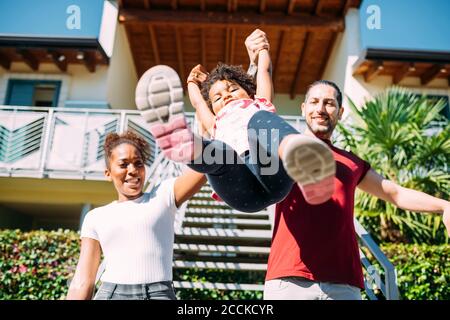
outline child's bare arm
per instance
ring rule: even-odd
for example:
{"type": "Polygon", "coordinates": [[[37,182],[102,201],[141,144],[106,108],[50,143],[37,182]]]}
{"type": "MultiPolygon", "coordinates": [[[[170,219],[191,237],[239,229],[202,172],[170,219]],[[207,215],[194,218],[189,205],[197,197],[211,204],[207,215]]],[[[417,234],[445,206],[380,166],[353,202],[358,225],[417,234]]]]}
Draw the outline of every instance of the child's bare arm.
{"type": "Polygon", "coordinates": [[[263,49],[259,51],[258,60],[258,70],[256,80],[257,87],[256,96],[264,98],[271,102],[273,98],[273,86],[271,74],[272,74],[272,68],[271,61],[268,49],[263,49]]]}
{"type": "Polygon", "coordinates": [[[269,51],[270,46],[266,34],[262,30],[256,29],[245,39],[245,45],[249,56],[251,68],[248,70],[252,70],[251,74],[253,77],[256,72],[257,96],[265,98],[272,102],[273,92],[273,86],[271,77],[272,69],[269,51]]]}
{"type": "Polygon", "coordinates": [[[192,69],[188,78],[188,85],[187,83],[189,98],[192,105],[196,111],[196,114],[203,128],[209,131],[213,128],[215,121],[215,116],[209,108],[201,93],[200,86],[201,82],[205,80],[207,75],[206,70],[200,65],[198,65],[192,69]]]}

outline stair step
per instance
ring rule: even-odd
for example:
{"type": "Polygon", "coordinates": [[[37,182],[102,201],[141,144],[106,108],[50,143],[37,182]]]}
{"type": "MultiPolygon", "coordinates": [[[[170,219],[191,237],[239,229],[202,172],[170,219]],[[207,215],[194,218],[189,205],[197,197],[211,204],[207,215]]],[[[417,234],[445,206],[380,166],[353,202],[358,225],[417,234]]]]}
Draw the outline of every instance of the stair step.
{"type": "Polygon", "coordinates": [[[211,196],[211,192],[204,192],[200,191],[196,193],[192,198],[192,200],[197,200],[197,198],[204,198],[210,200],[214,199],[211,196]]]}
{"type": "Polygon", "coordinates": [[[183,221],[183,226],[188,227],[214,227],[214,225],[231,225],[235,228],[238,227],[245,228],[266,229],[270,230],[271,226],[269,220],[253,219],[244,219],[228,218],[216,217],[212,218],[208,217],[186,217],[183,221]]]}
{"type": "Polygon", "coordinates": [[[263,211],[252,213],[247,213],[232,209],[204,208],[190,208],[188,207],[185,213],[186,217],[189,216],[210,217],[223,216],[227,216],[235,218],[250,219],[269,219],[267,211],[263,211]]]}
{"type": "Polygon", "coordinates": [[[255,254],[249,254],[245,255],[239,254],[239,255],[231,253],[205,253],[201,252],[196,254],[193,253],[175,252],[173,256],[175,260],[186,261],[206,262],[237,263],[267,263],[268,257],[267,255],[255,254]]]}
{"type": "Polygon", "coordinates": [[[187,227],[183,227],[177,235],[189,236],[214,238],[228,238],[230,237],[242,239],[271,239],[272,235],[272,231],[268,230],[249,230],[233,229],[211,228],[203,228],[187,227]]]}
{"type": "Polygon", "coordinates": [[[260,284],[249,284],[227,283],[221,283],[199,282],[177,281],[173,281],[174,287],[178,289],[208,289],[229,290],[264,291],[264,285],[260,284]]]}
{"type": "Polygon", "coordinates": [[[270,251],[270,247],[256,247],[244,246],[222,245],[214,245],[198,244],[194,244],[174,243],[174,250],[178,251],[189,252],[227,253],[240,254],[266,254],[268,255],[270,251]]]}
{"type": "Polygon", "coordinates": [[[208,269],[236,270],[249,271],[267,271],[267,264],[259,263],[246,263],[224,262],[198,261],[188,261],[174,260],[173,263],[173,267],[183,269],[187,268],[208,269]]]}
{"type": "Polygon", "coordinates": [[[214,228],[203,228],[185,227],[176,231],[175,236],[176,243],[185,243],[208,244],[235,245],[258,246],[270,246],[272,231],[270,230],[255,230],[257,229],[249,230],[232,229],[214,228]]]}
{"type": "Polygon", "coordinates": [[[188,206],[192,207],[193,206],[199,206],[216,207],[229,208],[231,209],[226,203],[221,201],[217,201],[213,199],[209,200],[200,200],[192,199],[188,202],[188,206]]]}

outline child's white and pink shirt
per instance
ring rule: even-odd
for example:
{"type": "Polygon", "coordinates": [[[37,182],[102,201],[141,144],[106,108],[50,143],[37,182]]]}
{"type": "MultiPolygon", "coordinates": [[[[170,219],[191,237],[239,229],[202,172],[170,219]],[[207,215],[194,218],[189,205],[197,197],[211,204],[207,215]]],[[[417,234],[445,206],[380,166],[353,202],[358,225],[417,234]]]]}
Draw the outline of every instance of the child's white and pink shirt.
{"type": "Polygon", "coordinates": [[[261,110],[272,112],[276,112],[276,108],[271,102],[264,98],[255,97],[255,99],[241,99],[230,102],[218,112],[212,134],[212,138],[224,142],[235,150],[240,155],[249,150],[248,135],[248,124],[252,116],[257,112],[261,110]]]}

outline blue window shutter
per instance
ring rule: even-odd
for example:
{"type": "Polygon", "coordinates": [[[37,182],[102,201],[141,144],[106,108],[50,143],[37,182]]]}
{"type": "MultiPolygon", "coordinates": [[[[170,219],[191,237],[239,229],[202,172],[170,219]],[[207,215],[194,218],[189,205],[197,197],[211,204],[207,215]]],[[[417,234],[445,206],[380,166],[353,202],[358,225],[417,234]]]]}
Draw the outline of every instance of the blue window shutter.
{"type": "Polygon", "coordinates": [[[9,84],[9,88],[6,101],[6,105],[28,106],[32,106],[33,102],[34,88],[34,83],[31,81],[16,81],[12,80],[9,84]]]}

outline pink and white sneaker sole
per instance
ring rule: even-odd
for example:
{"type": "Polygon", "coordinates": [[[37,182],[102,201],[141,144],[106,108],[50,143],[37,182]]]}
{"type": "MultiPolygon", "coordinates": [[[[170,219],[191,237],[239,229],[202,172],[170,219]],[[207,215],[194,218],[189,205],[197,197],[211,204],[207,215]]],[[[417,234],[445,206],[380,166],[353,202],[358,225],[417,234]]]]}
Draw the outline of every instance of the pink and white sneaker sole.
{"type": "Polygon", "coordinates": [[[336,166],[332,151],[327,144],[323,142],[319,139],[302,135],[298,135],[291,138],[287,143],[283,152],[283,164],[288,174],[299,186],[306,200],[310,204],[315,205],[323,203],[329,200],[333,194],[335,189],[335,184],[334,179],[336,170],[336,166]]]}
{"type": "Polygon", "coordinates": [[[137,108],[141,111],[141,114],[150,126],[149,130],[155,138],[158,145],[166,157],[173,161],[186,163],[192,160],[194,147],[193,142],[193,135],[188,126],[187,120],[184,114],[183,101],[183,91],[180,79],[176,71],[169,67],[164,65],[158,65],[147,70],[141,77],[138,82],[135,93],[135,100],[137,108]]]}

